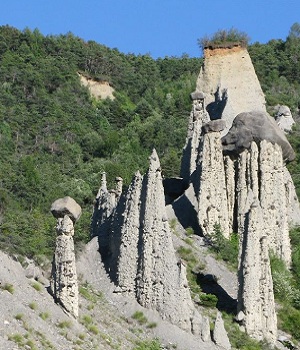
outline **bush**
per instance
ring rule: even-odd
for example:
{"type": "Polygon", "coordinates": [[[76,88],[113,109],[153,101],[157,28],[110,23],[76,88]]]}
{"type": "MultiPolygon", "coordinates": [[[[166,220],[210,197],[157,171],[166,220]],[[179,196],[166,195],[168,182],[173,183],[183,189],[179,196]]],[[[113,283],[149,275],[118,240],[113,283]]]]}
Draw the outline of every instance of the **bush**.
{"type": "Polygon", "coordinates": [[[140,325],[145,324],[147,323],[147,319],[143,313],[142,311],[136,311],[132,316],[133,319],[137,320],[137,321],[140,325]]]}
{"type": "Polygon", "coordinates": [[[216,253],[218,257],[227,262],[233,267],[237,268],[238,261],[238,257],[239,241],[238,234],[234,233],[231,234],[229,239],[226,239],[223,235],[220,224],[214,224],[214,230],[211,236],[211,240],[212,244],[211,246],[211,250],[216,253]]]}
{"type": "Polygon", "coordinates": [[[133,350],[160,350],[161,348],[160,342],[159,341],[155,339],[156,340],[147,340],[138,342],[136,347],[133,348],[133,350]]]}
{"type": "Polygon", "coordinates": [[[229,47],[233,44],[238,44],[244,47],[246,47],[247,46],[250,39],[248,35],[244,32],[238,30],[234,28],[232,28],[228,30],[218,30],[217,32],[210,36],[205,36],[199,39],[198,40],[198,44],[199,46],[202,50],[208,47],[216,48],[221,47],[229,47]]]}
{"type": "Polygon", "coordinates": [[[7,283],[5,284],[3,285],[5,286],[1,286],[1,289],[8,291],[11,295],[12,294],[14,293],[14,286],[11,284],[7,283]]]}
{"type": "Polygon", "coordinates": [[[300,311],[287,304],[283,304],[285,305],[280,309],[278,313],[279,325],[280,329],[281,329],[287,332],[292,335],[295,339],[300,340],[300,311]]]}
{"type": "Polygon", "coordinates": [[[300,308],[300,291],[297,287],[294,277],[291,272],[287,268],[284,262],[273,254],[270,254],[270,259],[273,282],[274,295],[276,299],[282,302],[289,303],[296,308],[300,308]]]}

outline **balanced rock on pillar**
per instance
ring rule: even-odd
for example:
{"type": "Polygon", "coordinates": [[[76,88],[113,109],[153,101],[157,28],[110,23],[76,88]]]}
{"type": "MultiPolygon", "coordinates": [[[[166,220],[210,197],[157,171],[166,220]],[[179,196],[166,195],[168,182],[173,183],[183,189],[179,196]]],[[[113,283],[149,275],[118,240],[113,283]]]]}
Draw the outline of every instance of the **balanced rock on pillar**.
{"type": "Polygon", "coordinates": [[[67,312],[75,317],[78,317],[78,285],[75,260],[74,243],[73,239],[74,233],[74,225],[76,221],[80,216],[81,212],[80,206],[70,197],[66,197],[57,200],[52,204],[51,209],[52,214],[57,218],[57,223],[56,230],[58,235],[56,239],[56,246],[52,264],[52,269],[50,283],[50,287],[54,297],[55,301],[62,305],[62,306],[67,312]]]}

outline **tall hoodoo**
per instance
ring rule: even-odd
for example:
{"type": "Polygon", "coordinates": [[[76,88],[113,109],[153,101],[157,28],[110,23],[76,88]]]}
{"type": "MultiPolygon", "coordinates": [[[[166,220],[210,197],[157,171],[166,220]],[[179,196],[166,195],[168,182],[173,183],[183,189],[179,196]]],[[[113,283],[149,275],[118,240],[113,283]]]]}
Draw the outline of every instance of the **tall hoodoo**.
{"type": "Polygon", "coordinates": [[[195,92],[191,94],[191,98],[193,102],[192,111],[191,110],[188,126],[188,131],[185,145],[183,151],[181,170],[181,175],[185,181],[189,181],[191,176],[196,169],[196,164],[198,155],[198,151],[199,143],[201,139],[202,129],[203,124],[208,123],[210,120],[209,116],[205,109],[205,95],[201,92],[195,92]]]}
{"type": "Polygon", "coordinates": [[[97,236],[100,243],[101,254],[108,252],[109,240],[108,231],[108,227],[110,224],[110,218],[116,207],[121,197],[122,192],[123,180],[121,177],[115,177],[115,189],[108,190],[107,187],[106,174],[104,171],[102,175],[101,185],[96,197],[94,207],[91,223],[91,237],[97,236]]]}
{"type": "Polygon", "coordinates": [[[221,135],[225,135],[231,126],[233,120],[236,115],[242,112],[255,110],[265,112],[265,99],[249,55],[247,49],[239,46],[228,48],[206,49],[204,53],[204,63],[201,69],[197,82],[196,91],[202,91],[205,95],[205,107],[211,119],[224,119],[226,122],[226,127],[221,135]]]}
{"type": "Polygon", "coordinates": [[[228,237],[231,230],[229,226],[229,219],[227,197],[227,191],[225,177],[225,172],[223,160],[223,153],[220,132],[223,125],[222,121],[211,121],[203,127],[204,131],[203,140],[200,146],[200,158],[199,167],[200,179],[198,200],[199,204],[198,218],[200,226],[204,235],[211,235],[213,232],[216,224],[220,226],[225,237],[228,237]]]}
{"type": "Polygon", "coordinates": [[[61,304],[66,311],[75,317],[78,317],[78,285],[75,260],[74,243],[73,239],[74,233],[74,225],[81,215],[81,208],[70,196],[56,200],[51,207],[51,211],[55,218],[57,218],[57,225],[56,227],[57,233],[55,253],[53,258],[50,285],[55,301],[61,304]]]}
{"type": "Polygon", "coordinates": [[[139,248],[137,283],[137,287],[136,294],[138,302],[145,307],[155,309],[160,313],[163,318],[168,319],[173,323],[178,325],[182,328],[188,330],[192,329],[191,319],[193,323],[197,319],[192,315],[196,312],[193,306],[189,292],[186,277],[185,268],[176,258],[171,236],[171,232],[167,218],[165,206],[160,164],[158,156],[155,149],[150,158],[150,164],[149,169],[144,178],[141,201],[141,232],[139,248]]]}
{"type": "Polygon", "coordinates": [[[274,145],[266,141],[261,141],[260,146],[260,201],[263,213],[264,227],[264,232],[267,237],[268,247],[289,266],[291,262],[291,251],[289,235],[288,216],[287,212],[288,208],[287,197],[284,174],[285,174],[281,148],[278,144],[274,145]]]}
{"type": "Polygon", "coordinates": [[[125,196],[120,201],[113,216],[112,221],[110,239],[110,249],[111,253],[110,264],[110,276],[120,289],[121,292],[135,296],[137,268],[138,250],[138,246],[140,230],[140,200],[143,176],[137,171],[132,181],[125,196]]]}
{"type": "Polygon", "coordinates": [[[266,339],[269,343],[274,344],[277,338],[277,322],[273,290],[273,286],[268,251],[267,237],[263,235],[264,229],[262,210],[257,199],[253,197],[253,193],[249,189],[247,202],[252,203],[248,212],[245,216],[245,220],[243,232],[240,232],[240,251],[238,276],[239,280],[238,305],[238,319],[242,324],[249,335],[258,340],[266,339]]]}

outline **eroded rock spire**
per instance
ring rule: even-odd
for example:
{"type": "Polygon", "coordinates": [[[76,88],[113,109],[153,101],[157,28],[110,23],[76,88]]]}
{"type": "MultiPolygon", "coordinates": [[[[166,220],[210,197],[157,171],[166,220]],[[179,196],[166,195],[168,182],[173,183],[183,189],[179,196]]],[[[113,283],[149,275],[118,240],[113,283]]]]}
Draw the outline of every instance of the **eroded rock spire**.
{"type": "Polygon", "coordinates": [[[56,246],[52,264],[52,269],[50,283],[50,287],[54,297],[55,301],[62,305],[63,308],[74,317],[78,317],[78,285],[75,260],[74,243],[73,239],[74,233],[74,225],[81,215],[81,208],[70,196],[56,200],[51,207],[51,211],[55,218],[57,218],[57,224],[56,229],[57,231],[56,246]]]}
{"type": "Polygon", "coordinates": [[[238,277],[239,281],[238,302],[238,319],[245,328],[246,332],[252,337],[258,340],[267,340],[270,344],[274,344],[277,338],[277,321],[274,298],[272,277],[271,273],[267,238],[264,234],[263,211],[257,199],[253,195],[250,190],[248,194],[249,199],[252,203],[248,212],[245,217],[244,230],[240,234],[240,243],[239,266],[238,277]]]}

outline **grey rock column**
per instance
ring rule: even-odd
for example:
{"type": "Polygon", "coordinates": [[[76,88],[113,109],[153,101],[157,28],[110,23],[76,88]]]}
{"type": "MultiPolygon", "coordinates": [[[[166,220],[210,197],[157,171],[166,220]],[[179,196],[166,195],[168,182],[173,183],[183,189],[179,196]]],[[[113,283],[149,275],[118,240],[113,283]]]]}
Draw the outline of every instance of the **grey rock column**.
{"type": "Polygon", "coordinates": [[[51,209],[52,214],[57,218],[57,224],[56,229],[58,235],[56,239],[56,246],[52,264],[52,269],[50,283],[50,287],[56,302],[62,305],[65,310],[74,317],[78,317],[78,285],[76,269],[74,246],[73,235],[74,237],[74,224],[81,214],[81,208],[72,198],[67,197],[65,198],[59,199],[52,204],[51,209]]]}

